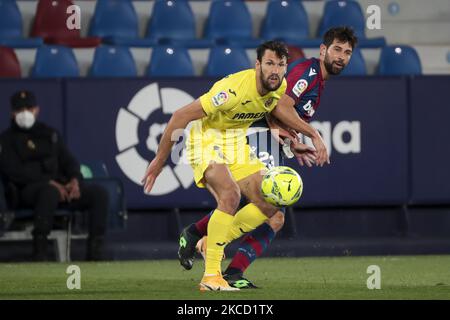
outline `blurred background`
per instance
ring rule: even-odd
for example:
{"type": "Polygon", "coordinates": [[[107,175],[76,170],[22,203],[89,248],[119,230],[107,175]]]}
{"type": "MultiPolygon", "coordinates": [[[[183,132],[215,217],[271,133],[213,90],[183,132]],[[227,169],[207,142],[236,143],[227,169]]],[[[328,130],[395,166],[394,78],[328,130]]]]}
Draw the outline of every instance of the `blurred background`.
{"type": "MultiPolygon", "coordinates": [[[[180,230],[209,212],[216,204],[206,191],[195,187],[190,166],[168,162],[151,195],[144,195],[140,182],[149,160],[153,157],[165,125],[173,112],[202,94],[219,78],[242,69],[253,67],[256,59],[255,48],[264,40],[281,39],[289,45],[292,59],[317,56],[322,34],[331,26],[350,25],[361,39],[344,74],[327,81],[320,107],[312,124],[321,132],[331,154],[331,165],[321,168],[300,167],[295,161],[287,163],[301,174],[305,191],[299,202],[287,210],[285,226],[267,252],[267,256],[321,256],[419,254],[441,254],[450,252],[450,158],[448,119],[450,115],[450,0],[269,1],[105,0],[92,1],[46,0],[0,0],[0,131],[9,126],[9,97],[17,90],[25,89],[35,92],[41,111],[41,120],[58,129],[81,164],[85,179],[107,179],[113,181],[107,245],[108,257],[113,260],[175,258],[180,230]]],[[[0,191],[2,226],[0,233],[0,261],[22,261],[30,258],[30,217],[9,209],[4,193],[0,191]]],[[[72,259],[82,258],[84,248],[83,217],[76,214],[69,227],[66,220],[56,226],[54,259],[65,260],[69,249],[72,259]]]]}

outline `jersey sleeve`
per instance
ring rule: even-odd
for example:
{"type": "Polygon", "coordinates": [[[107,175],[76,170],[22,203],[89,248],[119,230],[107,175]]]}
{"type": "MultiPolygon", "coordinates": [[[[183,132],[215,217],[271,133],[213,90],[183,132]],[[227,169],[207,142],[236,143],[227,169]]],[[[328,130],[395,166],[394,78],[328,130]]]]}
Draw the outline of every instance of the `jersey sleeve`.
{"type": "Polygon", "coordinates": [[[227,111],[233,108],[238,102],[237,93],[236,95],[237,90],[235,89],[236,85],[231,81],[230,77],[226,77],[216,82],[208,92],[204,94],[200,97],[200,101],[203,109],[207,115],[210,115],[220,111],[222,112],[227,111]]]}
{"type": "Polygon", "coordinates": [[[294,68],[289,74],[286,79],[287,81],[287,88],[285,93],[289,96],[295,101],[295,106],[299,103],[303,95],[308,89],[312,84],[312,82],[308,73],[311,65],[311,63],[301,63],[294,67],[294,68]]]}

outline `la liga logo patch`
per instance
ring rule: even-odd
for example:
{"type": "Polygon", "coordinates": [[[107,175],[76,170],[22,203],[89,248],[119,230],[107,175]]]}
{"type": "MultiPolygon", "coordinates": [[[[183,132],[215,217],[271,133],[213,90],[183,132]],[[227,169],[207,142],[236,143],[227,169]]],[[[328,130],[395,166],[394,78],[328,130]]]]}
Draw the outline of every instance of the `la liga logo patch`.
{"type": "Polygon", "coordinates": [[[307,80],[303,79],[300,79],[294,86],[292,90],[293,93],[298,97],[305,91],[308,86],[308,84],[307,80]]]}
{"type": "Polygon", "coordinates": [[[228,92],[223,91],[219,92],[219,93],[212,97],[212,101],[214,105],[215,106],[217,107],[224,104],[228,99],[229,97],[227,93],[228,92]]]}

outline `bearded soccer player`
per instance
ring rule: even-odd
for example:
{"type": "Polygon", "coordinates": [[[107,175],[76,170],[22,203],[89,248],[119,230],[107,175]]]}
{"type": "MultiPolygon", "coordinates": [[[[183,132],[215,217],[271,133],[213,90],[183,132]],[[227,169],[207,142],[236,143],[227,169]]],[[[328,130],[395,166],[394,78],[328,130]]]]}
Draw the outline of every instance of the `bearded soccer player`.
{"type": "MultiPolygon", "coordinates": [[[[324,35],[323,43],[320,47],[320,58],[300,59],[293,62],[288,66],[287,81],[287,90],[278,102],[277,109],[286,110],[294,110],[304,121],[309,122],[318,108],[325,81],[333,75],[338,75],[348,64],[357,41],[352,29],[345,27],[339,27],[328,30],[324,35]]],[[[297,134],[278,119],[268,116],[267,118],[253,123],[250,129],[253,133],[249,138],[250,143],[260,159],[269,167],[283,165],[283,154],[286,154],[286,147],[290,158],[295,155],[300,165],[311,167],[316,161],[315,154],[310,152],[299,152],[291,142],[297,140],[297,134]],[[271,143],[260,144],[261,140],[271,143]],[[270,147],[278,144],[275,150],[270,147]],[[272,143],[271,139],[276,139],[276,143],[272,143]],[[272,137],[269,131],[269,127],[272,132],[272,137]],[[279,135],[273,135],[276,131],[279,135]],[[290,139],[285,143],[286,138],[290,139]]],[[[243,238],[237,251],[228,267],[224,273],[224,277],[231,286],[242,288],[257,288],[254,284],[243,276],[244,272],[255,259],[263,254],[278,232],[284,226],[284,209],[276,213],[265,223],[247,234],[243,238]]],[[[196,243],[199,252],[206,246],[205,239],[210,214],[184,229],[180,237],[179,258],[181,265],[188,270],[192,268],[196,243]]],[[[249,230],[249,226],[244,226],[243,230],[249,230]]]]}
{"type": "MultiPolygon", "coordinates": [[[[299,117],[293,108],[282,108],[277,106],[277,102],[286,90],[286,82],[285,77],[288,53],[285,44],[275,41],[269,41],[258,47],[255,68],[246,70],[230,75],[215,83],[212,88],[198,99],[176,111],[172,116],[162,136],[156,156],[149,165],[142,181],[146,194],[150,191],[171,151],[171,146],[179,139],[174,138],[175,131],[184,130],[189,123],[193,121],[187,146],[187,154],[194,171],[194,178],[197,186],[207,188],[216,199],[217,205],[210,218],[207,229],[207,245],[204,274],[199,286],[201,291],[234,291],[238,289],[229,285],[222,275],[221,264],[225,246],[233,240],[242,236],[242,225],[248,226],[249,230],[253,230],[278,213],[279,209],[266,202],[260,192],[260,186],[266,167],[251,150],[246,140],[246,131],[253,122],[264,118],[266,114],[271,113],[290,128],[311,138],[317,153],[317,161],[322,165],[329,161],[327,150],[319,133],[299,117]],[[238,211],[241,193],[245,196],[249,203],[238,211]]],[[[311,152],[305,145],[302,152],[311,152]]]]}

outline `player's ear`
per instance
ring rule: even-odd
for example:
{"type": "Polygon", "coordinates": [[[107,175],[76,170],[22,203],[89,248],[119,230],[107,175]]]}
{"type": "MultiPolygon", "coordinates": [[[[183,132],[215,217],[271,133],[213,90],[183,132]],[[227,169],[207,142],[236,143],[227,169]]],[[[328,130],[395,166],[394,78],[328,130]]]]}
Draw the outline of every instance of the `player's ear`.
{"type": "Polygon", "coordinates": [[[261,63],[260,62],[257,58],[255,64],[255,69],[256,69],[260,68],[261,63]]]}
{"type": "Polygon", "coordinates": [[[326,47],[324,44],[321,44],[320,47],[320,56],[325,57],[327,48],[326,47]]]}

